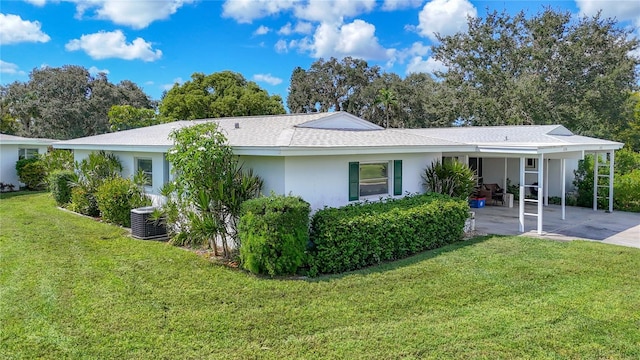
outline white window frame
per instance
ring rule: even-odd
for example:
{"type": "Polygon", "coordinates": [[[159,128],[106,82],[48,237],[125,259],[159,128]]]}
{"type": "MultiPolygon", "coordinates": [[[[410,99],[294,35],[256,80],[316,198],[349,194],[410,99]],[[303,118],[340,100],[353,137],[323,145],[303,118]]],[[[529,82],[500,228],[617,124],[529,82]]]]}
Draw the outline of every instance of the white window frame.
{"type": "Polygon", "coordinates": [[[143,157],[135,158],[135,165],[136,173],[140,172],[138,171],[143,171],[147,176],[149,180],[149,182],[144,184],[147,187],[152,187],[153,185],[153,162],[152,158],[143,157]],[[151,165],[151,170],[149,171],[145,171],[140,168],[140,161],[149,161],[151,165]]]}
{"type": "Polygon", "coordinates": [[[39,153],[39,149],[37,148],[19,148],[18,151],[18,159],[28,159],[36,157],[39,153]]]}

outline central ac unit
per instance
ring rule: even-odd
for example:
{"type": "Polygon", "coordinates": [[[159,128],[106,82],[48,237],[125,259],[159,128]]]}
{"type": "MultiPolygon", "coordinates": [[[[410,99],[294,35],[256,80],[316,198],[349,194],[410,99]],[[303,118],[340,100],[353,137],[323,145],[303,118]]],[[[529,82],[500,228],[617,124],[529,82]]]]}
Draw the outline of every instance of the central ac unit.
{"type": "Polygon", "coordinates": [[[131,218],[131,233],[134,238],[145,240],[158,239],[167,239],[167,234],[166,227],[163,221],[157,221],[151,218],[155,208],[150,206],[148,207],[144,207],[132,209],[130,214],[131,218]]]}

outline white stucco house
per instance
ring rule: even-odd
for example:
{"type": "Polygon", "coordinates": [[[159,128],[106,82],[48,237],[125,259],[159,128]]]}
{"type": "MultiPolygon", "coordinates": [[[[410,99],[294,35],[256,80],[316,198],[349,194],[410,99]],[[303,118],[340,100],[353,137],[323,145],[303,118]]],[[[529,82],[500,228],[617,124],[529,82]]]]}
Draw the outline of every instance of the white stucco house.
{"type": "MultiPolygon", "coordinates": [[[[147,193],[157,196],[162,185],[170,180],[170,165],[164,156],[172,145],[168,137],[174,129],[204,122],[215,122],[226,136],[235,154],[239,155],[244,164],[264,179],[263,193],[292,194],[302,196],[315,210],[327,206],[342,206],[351,202],[390,196],[395,197],[423,191],[421,174],[432,161],[453,156],[476,168],[481,182],[506,185],[507,177],[515,184],[520,184],[521,195],[530,188],[538,189],[546,200],[549,196],[563,196],[573,178],[571,171],[586,152],[605,153],[613,167],[614,151],[622,147],[621,143],[575,135],[561,125],[440,128],[426,129],[386,129],[344,112],[243,117],[181,121],[136,129],[57,142],[54,147],[74,150],[75,161],[83,159],[92,151],[105,150],[118,156],[124,165],[123,176],[130,176],[141,169],[153,178],[147,193]]],[[[538,212],[531,214],[525,212],[524,196],[520,196],[521,232],[524,228],[524,215],[538,216],[538,231],[541,231],[543,201],[538,202],[538,212]]]]}
{"type": "Polygon", "coordinates": [[[0,134],[0,181],[4,184],[13,184],[17,190],[20,184],[15,168],[17,160],[24,158],[30,158],[39,154],[43,154],[47,152],[48,147],[52,145],[56,140],[36,138],[28,138],[4,134],[0,134]]]}

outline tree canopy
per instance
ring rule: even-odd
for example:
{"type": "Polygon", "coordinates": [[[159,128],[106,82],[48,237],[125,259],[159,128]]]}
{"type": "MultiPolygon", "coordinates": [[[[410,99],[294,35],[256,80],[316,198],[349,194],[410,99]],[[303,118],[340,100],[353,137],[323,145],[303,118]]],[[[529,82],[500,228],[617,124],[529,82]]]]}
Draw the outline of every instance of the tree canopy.
{"type": "Polygon", "coordinates": [[[455,119],[450,116],[446,106],[440,106],[442,95],[447,93],[429,74],[410,74],[404,79],[393,73],[381,73],[380,68],[376,66],[370,66],[363,60],[347,57],[341,60],[333,58],[328,60],[320,59],[313,63],[308,71],[298,67],[292,73],[287,104],[292,113],[302,113],[332,111],[346,111],[382,126],[403,127],[450,126],[455,119]],[[381,101],[381,94],[385,94],[385,100],[381,101]]]}
{"type": "Polygon", "coordinates": [[[451,105],[458,115],[461,122],[472,125],[533,124],[559,123],[580,134],[610,138],[624,126],[625,107],[632,90],[637,86],[639,60],[629,54],[638,47],[638,40],[630,36],[630,30],[621,29],[613,19],[603,19],[599,15],[572,20],[571,13],[546,10],[528,19],[523,12],[513,16],[503,13],[491,12],[484,18],[468,18],[468,32],[447,36],[438,36],[440,44],[433,48],[435,58],[443,63],[449,70],[442,75],[446,87],[454,90],[451,105]]]}
{"type": "Polygon", "coordinates": [[[82,66],[67,65],[57,68],[47,67],[33,70],[30,74],[28,82],[15,82],[0,88],[3,128],[8,128],[18,135],[33,137],[43,137],[57,139],[66,139],[99,134],[109,132],[108,112],[113,105],[129,105],[141,108],[151,108],[152,102],[148,97],[137,85],[130,81],[125,81],[115,84],[108,81],[106,74],[102,73],[93,76],[82,66]]]}
{"type": "Polygon", "coordinates": [[[193,73],[190,80],[181,85],[175,84],[163,97],[160,107],[160,114],[166,121],[226,117],[235,116],[268,115],[281,114],[286,113],[280,95],[269,95],[267,91],[261,88],[254,82],[246,80],[241,74],[229,71],[224,71],[207,75],[200,73],[193,73]]]}

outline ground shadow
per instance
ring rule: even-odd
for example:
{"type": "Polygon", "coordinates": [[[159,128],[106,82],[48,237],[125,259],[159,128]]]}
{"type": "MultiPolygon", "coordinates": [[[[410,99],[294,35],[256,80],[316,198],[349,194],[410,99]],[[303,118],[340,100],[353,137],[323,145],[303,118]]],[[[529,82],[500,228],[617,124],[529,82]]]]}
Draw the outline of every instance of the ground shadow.
{"type": "Polygon", "coordinates": [[[310,282],[316,282],[329,281],[353,275],[361,275],[366,276],[372,274],[382,273],[399,269],[416,264],[422,261],[435,258],[441,255],[483,242],[491,238],[500,237],[509,237],[500,235],[485,235],[461,241],[438,248],[424,251],[402,259],[386,262],[360,269],[337,274],[324,274],[317,277],[304,277],[300,279],[310,282]]]}

